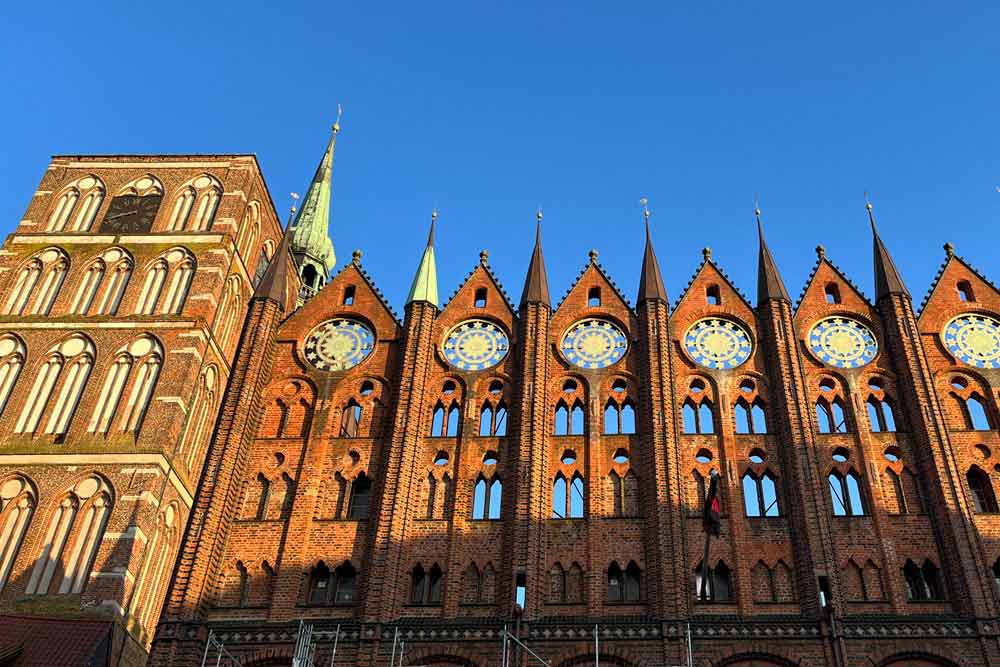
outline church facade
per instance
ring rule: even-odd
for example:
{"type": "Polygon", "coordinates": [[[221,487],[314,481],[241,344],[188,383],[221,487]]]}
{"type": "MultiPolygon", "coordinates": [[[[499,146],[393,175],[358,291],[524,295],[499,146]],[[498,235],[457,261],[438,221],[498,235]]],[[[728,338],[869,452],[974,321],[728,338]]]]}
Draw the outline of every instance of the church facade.
{"type": "Polygon", "coordinates": [[[874,299],[869,299],[818,247],[815,267],[798,299],[791,299],[759,225],[758,285],[752,302],[731,282],[708,249],[684,293],[669,299],[647,224],[636,293],[621,290],[592,253],[561,302],[552,301],[543,258],[541,213],[519,299],[510,299],[483,253],[446,303],[438,295],[433,219],[401,317],[382,296],[357,252],[338,270],[328,228],[337,125],[307,193],[284,232],[253,156],[56,157],[0,258],[0,620],[95,618],[114,624],[108,653],[119,664],[198,665],[341,665],[478,666],[579,665],[737,667],[983,667],[1000,664],[1000,291],[950,247],[926,298],[915,304],[870,216],[874,254],[874,299]],[[706,543],[701,510],[715,473],[721,506],[721,533],[706,543]]]}

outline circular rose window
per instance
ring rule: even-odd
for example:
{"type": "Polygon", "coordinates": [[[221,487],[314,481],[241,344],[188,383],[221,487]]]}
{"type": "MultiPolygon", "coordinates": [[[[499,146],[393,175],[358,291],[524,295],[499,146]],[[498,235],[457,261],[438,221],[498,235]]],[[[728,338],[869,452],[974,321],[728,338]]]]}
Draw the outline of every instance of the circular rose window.
{"type": "Polygon", "coordinates": [[[451,365],[462,370],[475,371],[491,368],[499,363],[506,357],[510,346],[507,334],[494,323],[483,320],[468,320],[454,327],[446,336],[443,347],[444,356],[451,365]]]}
{"type": "Polygon", "coordinates": [[[374,334],[367,326],[354,320],[346,319],[334,319],[321,324],[312,330],[305,340],[305,357],[313,366],[324,371],[343,371],[356,366],[370,354],[374,345],[374,334]]]}
{"type": "Polygon", "coordinates": [[[867,326],[856,320],[844,317],[830,317],[819,321],[812,326],[808,338],[809,349],[819,360],[828,365],[839,368],[857,368],[865,365],[874,359],[878,351],[878,344],[874,334],[867,326]]]}
{"type": "Polygon", "coordinates": [[[944,329],[943,336],[945,346],[956,358],[969,365],[980,368],[1000,368],[1000,322],[992,317],[980,314],[963,314],[951,320],[944,329]]]}
{"type": "Polygon", "coordinates": [[[687,331],[684,337],[684,348],[694,362],[706,368],[719,369],[732,369],[744,363],[749,357],[753,348],[749,333],[743,326],[731,320],[719,318],[705,318],[694,323],[687,331]]]}
{"type": "Polygon", "coordinates": [[[573,325],[563,336],[561,347],[564,356],[571,363],[584,369],[598,369],[610,366],[621,360],[628,348],[627,337],[621,329],[610,321],[592,318],[583,320],[573,325]]]}

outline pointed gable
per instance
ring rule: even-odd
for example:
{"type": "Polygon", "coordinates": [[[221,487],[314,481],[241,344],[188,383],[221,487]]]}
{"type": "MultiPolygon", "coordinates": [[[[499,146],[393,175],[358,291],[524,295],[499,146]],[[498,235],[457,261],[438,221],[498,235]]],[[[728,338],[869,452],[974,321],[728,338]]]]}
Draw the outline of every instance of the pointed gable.
{"type": "Polygon", "coordinates": [[[399,319],[360,262],[360,252],[356,251],[352,262],[346,265],[316,294],[283,323],[279,338],[285,340],[292,338],[302,339],[315,326],[323,321],[338,317],[355,317],[368,321],[376,328],[376,339],[388,338],[393,339],[398,337],[400,329],[399,319]]]}
{"type": "Polygon", "coordinates": [[[556,312],[567,307],[574,310],[588,308],[592,293],[596,288],[601,307],[607,308],[616,303],[624,307],[627,311],[631,312],[631,306],[627,299],[597,260],[598,252],[591,250],[590,255],[590,261],[581,271],[577,278],[567,291],[564,297],[556,308],[556,312]]]}
{"type": "Polygon", "coordinates": [[[678,310],[683,302],[688,301],[698,306],[709,306],[709,288],[714,285],[718,287],[718,299],[724,304],[734,299],[740,301],[748,309],[752,311],[752,307],[746,296],[735,285],[724,271],[713,261],[710,248],[706,248],[702,250],[703,260],[686,286],[679,297],[674,309],[678,310]]]}
{"type": "Polygon", "coordinates": [[[983,274],[965,259],[955,253],[950,244],[946,244],[947,255],[922,304],[918,320],[921,331],[927,333],[937,333],[955,316],[968,312],[982,312],[1000,318],[1000,289],[983,274]]]}
{"type": "Polygon", "coordinates": [[[442,310],[445,310],[454,303],[459,303],[466,307],[470,306],[475,307],[477,292],[486,289],[487,307],[501,301],[513,315],[514,307],[508,294],[496,275],[488,264],[488,254],[485,250],[480,253],[480,262],[469,272],[464,280],[450,297],[442,310]]]}
{"type": "Polygon", "coordinates": [[[852,281],[833,263],[828,259],[822,246],[817,246],[817,261],[803,289],[795,306],[796,315],[806,302],[821,303],[829,303],[827,295],[827,289],[832,286],[835,290],[835,303],[842,303],[853,308],[860,308],[867,311],[872,308],[872,304],[856,284],[852,281]]]}

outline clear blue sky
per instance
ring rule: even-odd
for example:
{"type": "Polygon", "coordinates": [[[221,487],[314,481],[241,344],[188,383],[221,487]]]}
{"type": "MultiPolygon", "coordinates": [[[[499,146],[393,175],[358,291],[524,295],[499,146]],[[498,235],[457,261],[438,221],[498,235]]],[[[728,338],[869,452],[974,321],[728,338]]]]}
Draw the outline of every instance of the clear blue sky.
{"type": "Polygon", "coordinates": [[[360,246],[365,264],[399,311],[418,260],[433,205],[440,209],[438,244],[440,292],[449,296],[487,247],[498,275],[516,300],[528,261],[536,205],[545,212],[543,235],[553,299],[561,297],[592,249],[633,300],[643,244],[639,197],[650,198],[656,246],[671,297],[680,293],[709,244],[720,264],[752,299],[755,289],[754,193],[759,192],[768,236],[791,294],[798,295],[822,242],[831,258],[872,295],[871,245],[863,203],[864,189],[871,191],[882,233],[918,303],[942,260],[945,240],[989,276],[999,280],[1000,154],[1000,6],[995,3],[827,3],[613,3],[312,3],[72,3],[62,6],[18,2],[6,8],[0,35],[3,147],[0,159],[0,232],[8,233],[19,220],[52,153],[255,152],[279,208],[286,209],[288,191],[304,191],[322,151],[339,101],[345,108],[334,173],[333,235],[340,265],[360,246]]]}

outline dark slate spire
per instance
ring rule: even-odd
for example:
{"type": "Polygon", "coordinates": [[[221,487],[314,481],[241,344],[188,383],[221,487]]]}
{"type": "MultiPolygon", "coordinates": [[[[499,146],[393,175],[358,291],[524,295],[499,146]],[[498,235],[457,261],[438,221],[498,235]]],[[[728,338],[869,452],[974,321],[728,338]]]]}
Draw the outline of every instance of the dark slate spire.
{"type": "Polygon", "coordinates": [[[874,217],[873,208],[870,202],[866,204],[873,235],[876,296],[876,302],[885,296],[894,294],[899,295],[910,296],[888,251],[879,236],[874,217]]]}
{"type": "Polygon", "coordinates": [[[289,219],[280,241],[265,272],[255,290],[254,298],[270,299],[284,307],[287,292],[289,251],[294,231],[292,224],[292,217],[296,211],[294,205],[289,215],[289,219]]]}
{"type": "Polygon", "coordinates": [[[785,301],[791,304],[791,300],[781,278],[773,256],[765,240],[760,215],[759,206],[755,211],[759,240],[758,279],[757,305],[760,306],[769,301],[774,300],[785,301]]]}
{"type": "Polygon", "coordinates": [[[529,265],[525,284],[520,303],[520,308],[532,303],[544,305],[551,308],[551,304],[540,239],[542,214],[539,208],[536,215],[537,220],[535,244],[529,265]]]}
{"type": "Polygon", "coordinates": [[[668,299],[659,265],[652,244],[649,221],[649,210],[644,206],[645,229],[646,235],[645,249],[642,264],[637,303],[641,303],[652,300],[668,303],[668,299]]]}

